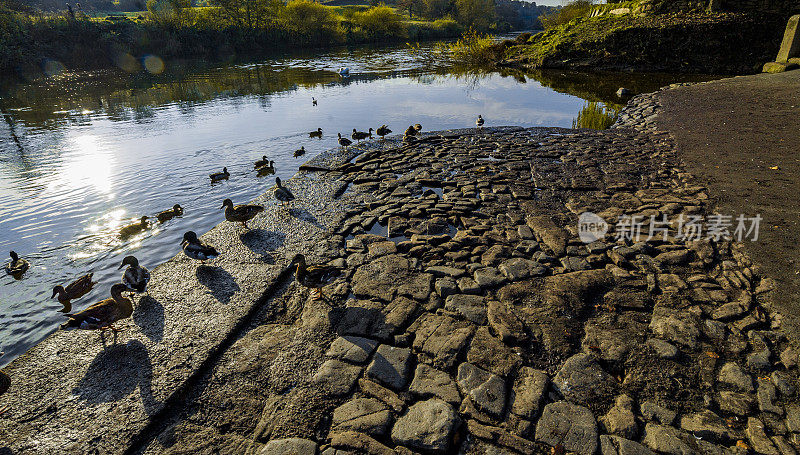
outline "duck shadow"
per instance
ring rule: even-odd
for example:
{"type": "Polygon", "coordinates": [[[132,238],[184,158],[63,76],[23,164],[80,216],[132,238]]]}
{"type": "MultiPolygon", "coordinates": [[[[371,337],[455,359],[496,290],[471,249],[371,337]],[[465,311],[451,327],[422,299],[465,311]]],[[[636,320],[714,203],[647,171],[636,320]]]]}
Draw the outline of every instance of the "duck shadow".
{"type": "Polygon", "coordinates": [[[316,218],[312,213],[305,209],[299,208],[293,208],[289,210],[289,214],[293,217],[299,220],[307,222],[319,228],[324,229],[324,227],[320,224],[316,218]]]}
{"type": "Polygon", "coordinates": [[[196,276],[199,282],[204,286],[208,288],[213,297],[222,303],[227,304],[235,293],[241,289],[232,275],[221,267],[217,266],[200,265],[196,271],[196,276]]]}
{"type": "Polygon", "coordinates": [[[153,373],[148,351],[145,345],[137,340],[131,340],[124,344],[113,344],[97,354],[89,366],[84,376],[71,392],[82,400],[92,404],[96,404],[119,401],[131,394],[138,386],[142,402],[146,413],[152,416],[157,410],[158,404],[153,396],[152,387],[152,379],[153,373]]]}
{"type": "Polygon", "coordinates": [[[260,256],[260,260],[271,265],[276,262],[268,250],[274,250],[284,245],[286,234],[279,232],[271,231],[263,229],[253,229],[239,235],[241,242],[254,253],[260,256]]]}
{"type": "Polygon", "coordinates": [[[164,329],[165,311],[163,305],[151,296],[145,296],[140,299],[134,309],[132,317],[137,326],[139,326],[142,332],[153,342],[159,342],[163,339],[164,329]]]}

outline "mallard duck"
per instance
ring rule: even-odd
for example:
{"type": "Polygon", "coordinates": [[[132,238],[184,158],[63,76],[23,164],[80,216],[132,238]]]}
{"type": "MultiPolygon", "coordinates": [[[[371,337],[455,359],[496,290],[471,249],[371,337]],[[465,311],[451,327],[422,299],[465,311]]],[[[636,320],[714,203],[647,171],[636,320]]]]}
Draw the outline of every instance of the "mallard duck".
{"type": "Polygon", "coordinates": [[[181,242],[182,249],[185,255],[193,259],[204,261],[213,259],[220,255],[218,251],[214,248],[201,242],[194,231],[189,231],[184,234],[182,244],[181,242]]]}
{"type": "Polygon", "coordinates": [[[131,317],[133,310],[133,305],[130,299],[124,298],[122,294],[126,289],[125,285],[121,283],[117,283],[112,286],[110,291],[112,298],[103,300],[95,304],[80,312],[66,315],[70,319],[60,326],[62,330],[82,329],[83,330],[101,330],[101,337],[104,337],[104,333],[106,329],[110,329],[116,334],[119,330],[112,326],[114,322],[131,317]]]}
{"type": "Polygon", "coordinates": [[[88,293],[93,287],[97,283],[92,281],[93,273],[89,273],[77,279],[65,287],[60,285],[54,286],[51,299],[58,296],[58,300],[63,306],[61,312],[66,313],[71,312],[71,300],[77,299],[88,293]]]}
{"type": "Polygon", "coordinates": [[[348,139],[341,136],[341,133],[338,133],[338,142],[341,147],[344,148],[352,144],[352,143],[353,142],[348,139]]]}
{"type": "Polygon", "coordinates": [[[163,211],[157,214],[156,217],[158,221],[162,223],[167,221],[177,216],[183,216],[183,209],[179,204],[175,204],[171,209],[163,211]]]}
{"type": "Polygon", "coordinates": [[[258,160],[254,163],[254,169],[257,169],[264,166],[269,164],[270,162],[265,154],[264,156],[263,154],[262,159],[258,160]]]}
{"type": "Polygon", "coordinates": [[[484,124],[484,120],[481,115],[479,115],[476,121],[476,128],[480,129],[482,128],[484,124]]]}
{"type": "MultiPolygon", "coordinates": [[[[10,388],[11,382],[9,375],[2,370],[0,370],[0,396],[4,395],[8,390],[10,388]]],[[[4,414],[8,408],[7,406],[0,408],[0,415],[4,414]]],[[[5,354],[2,352],[0,352],[0,358],[5,354]]]]}
{"type": "Polygon", "coordinates": [[[298,253],[292,260],[291,265],[296,265],[296,278],[297,282],[306,287],[315,289],[316,293],[315,299],[324,298],[321,288],[328,284],[341,274],[341,270],[337,267],[325,265],[317,265],[307,266],[304,255],[298,253]]]}
{"type": "Polygon", "coordinates": [[[369,137],[371,137],[373,129],[369,127],[369,132],[361,132],[357,131],[354,127],[351,137],[355,140],[360,141],[369,137]]]}
{"type": "Polygon", "coordinates": [[[385,136],[391,133],[392,131],[384,124],[377,129],[376,132],[380,137],[381,135],[382,140],[385,140],[385,136]]]}
{"type": "Polygon", "coordinates": [[[241,222],[245,228],[249,229],[246,222],[254,218],[259,213],[263,211],[265,207],[258,205],[234,205],[231,199],[225,199],[221,208],[225,208],[225,219],[230,222],[241,222]]]}
{"type": "Polygon", "coordinates": [[[269,161],[269,165],[262,166],[257,169],[257,174],[260,176],[268,175],[276,173],[275,172],[274,161],[269,161]]]}
{"type": "Polygon", "coordinates": [[[413,125],[414,128],[417,133],[421,132],[422,128],[422,125],[418,123],[417,123],[413,125]]]}
{"type": "Polygon", "coordinates": [[[5,265],[5,269],[6,273],[18,279],[30,268],[30,264],[26,259],[19,258],[18,254],[14,251],[10,251],[10,255],[11,261],[5,265]]]}
{"type": "Polygon", "coordinates": [[[314,137],[319,138],[323,137],[322,136],[322,132],[321,128],[319,128],[315,131],[313,131],[309,132],[309,137],[314,138],[314,137]]]}
{"type": "Polygon", "coordinates": [[[226,167],[224,167],[222,172],[214,173],[210,174],[209,176],[212,182],[217,182],[222,180],[226,180],[230,177],[230,173],[228,171],[226,167]]]}
{"type": "Polygon", "coordinates": [[[136,234],[147,229],[149,224],[147,223],[148,217],[143,215],[138,222],[127,225],[121,228],[119,232],[120,237],[125,238],[136,234]]]}
{"type": "Polygon", "coordinates": [[[133,256],[126,256],[117,270],[122,269],[123,266],[128,265],[128,266],[123,275],[122,282],[129,291],[137,293],[141,293],[145,292],[150,279],[150,272],[144,267],[139,265],[138,259],[133,256]]]}
{"type": "Polygon", "coordinates": [[[294,157],[296,158],[301,156],[305,154],[306,152],[303,145],[302,147],[294,152],[294,157]]]}
{"type": "Polygon", "coordinates": [[[317,106],[317,101],[313,96],[312,98],[312,104],[313,106],[317,106]]]}
{"type": "Polygon", "coordinates": [[[281,179],[278,177],[276,177],[276,187],[274,191],[274,197],[283,204],[283,203],[287,203],[295,199],[295,197],[291,191],[281,185],[281,179]]]}
{"type": "Polygon", "coordinates": [[[408,137],[412,137],[417,135],[418,131],[415,127],[414,125],[411,125],[405,130],[404,135],[404,136],[408,137]]]}

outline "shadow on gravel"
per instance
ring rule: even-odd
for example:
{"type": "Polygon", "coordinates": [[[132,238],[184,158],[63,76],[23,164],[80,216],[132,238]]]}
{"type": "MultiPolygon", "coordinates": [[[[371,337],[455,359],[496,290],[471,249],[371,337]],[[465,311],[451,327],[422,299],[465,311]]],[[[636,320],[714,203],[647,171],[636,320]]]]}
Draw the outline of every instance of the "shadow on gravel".
{"type": "Polygon", "coordinates": [[[289,210],[289,214],[293,217],[299,220],[307,222],[321,229],[325,229],[318,221],[315,216],[305,209],[300,209],[294,208],[289,210]]]}
{"type": "Polygon", "coordinates": [[[83,400],[93,404],[117,401],[126,397],[138,386],[145,411],[149,416],[156,412],[157,404],[153,396],[151,384],[152,380],[152,367],[147,349],[140,341],[132,340],[124,344],[113,344],[99,353],[89,366],[84,376],[72,392],[83,400]]]}
{"type": "Polygon", "coordinates": [[[140,327],[142,331],[151,341],[158,342],[162,340],[164,332],[164,325],[165,313],[163,305],[151,296],[145,296],[140,299],[134,310],[132,317],[135,323],[140,327]]]}
{"type": "Polygon", "coordinates": [[[271,265],[275,263],[273,256],[269,252],[269,250],[275,250],[283,245],[286,237],[287,236],[283,233],[262,229],[254,229],[239,235],[240,239],[244,245],[254,253],[261,256],[261,260],[266,263],[271,265]]]}
{"type": "Polygon", "coordinates": [[[234,277],[228,272],[220,267],[214,266],[200,265],[196,271],[196,277],[201,284],[209,289],[210,293],[219,301],[226,304],[230,301],[231,297],[241,288],[235,281],[234,277]]]}

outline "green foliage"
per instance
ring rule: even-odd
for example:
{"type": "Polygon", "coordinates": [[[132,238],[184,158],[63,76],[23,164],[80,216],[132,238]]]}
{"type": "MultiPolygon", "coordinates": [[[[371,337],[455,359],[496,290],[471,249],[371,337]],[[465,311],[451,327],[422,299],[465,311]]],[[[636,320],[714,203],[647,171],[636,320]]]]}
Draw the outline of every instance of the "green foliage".
{"type": "Polygon", "coordinates": [[[184,25],[189,22],[192,14],[189,0],[148,0],[146,5],[149,16],[152,20],[162,25],[175,26],[184,25]]]}
{"type": "Polygon", "coordinates": [[[318,3],[308,0],[290,0],[285,7],[281,9],[279,14],[280,20],[284,27],[298,39],[302,42],[317,42],[325,36],[330,37],[334,32],[336,23],[330,9],[318,3]]]}
{"type": "Polygon", "coordinates": [[[597,102],[587,102],[579,112],[577,118],[573,119],[572,128],[584,128],[600,130],[607,129],[615,122],[619,114],[619,110],[612,107],[609,107],[597,102]]]}
{"type": "Polygon", "coordinates": [[[540,16],[540,21],[545,30],[547,30],[570,22],[575,19],[585,17],[592,11],[593,0],[572,0],[565,5],[560,9],[552,13],[540,16]]]}
{"type": "Polygon", "coordinates": [[[467,27],[479,30],[488,30],[495,20],[495,9],[493,0],[455,0],[455,4],[458,22],[467,27]]]}
{"type": "Polygon", "coordinates": [[[401,17],[392,9],[381,3],[381,6],[373,7],[363,12],[356,12],[353,16],[353,22],[365,35],[367,40],[375,40],[401,36],[405,33],[405,29],[401,17]]]}

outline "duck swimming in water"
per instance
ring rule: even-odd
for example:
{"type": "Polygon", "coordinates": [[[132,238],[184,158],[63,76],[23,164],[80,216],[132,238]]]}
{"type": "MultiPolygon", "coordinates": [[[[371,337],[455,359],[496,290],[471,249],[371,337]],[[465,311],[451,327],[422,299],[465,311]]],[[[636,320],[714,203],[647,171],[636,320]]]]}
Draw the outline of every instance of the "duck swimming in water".
{"type": "Polygon", "coordinates": [[[257,169],[257,175],[260,176],[270,175],[275,173],[274,161],[270,161],[268,165],[266,165],[262,166],[257,169]]]}
{"type": "Polygon", "coordinates": [[[177,216],[183,216],[183,209],[179,204],[175,204],[171,209],[163,211],[157,214],[156,217],[158,221],[162,223],[167,221],[177,216]]]}
{"type": "Polygon", "coordinates": [[[226,167],[224,167],[222,172],[214,173],[210,174],[209,176],[212,182],[212,183],[222,181],[220,180],[225,180],[229,179],[230,175],[226,167]]]}
{"type": "Polygon", "coordinates": [[[144,267],[139,265],[139,262],[137,258],[133,256],[126,256],[119,267],[118,270],[127,265],[128,266],[123,275],[122,282],[127,289],[128,290],[135,293],[144,293],[149,282],[150,278],[150,272],[144,267]]]}
{"type": "Polygon", "coordinates": [[[292,260],[290,266],[296,266],[296,281],[305,287],[314,289],[316,293],[314,300],[324,298],[322,291],[323,287],[331,282],[341,274],[341,270],[337,267],[326,265],[315,265],[307,266],[305,258],[303,254],[296,254],[292,260]]]}
{"type": "Polygon", "coordinates": [[[305,154],[306,152],[303,145],[302,147],[294,152],[294,157],[296,158],[301,156],[305,154]]]}
{"type": "Polygon", "coordinates": [[[181,242],[182,250],[185,255],[193,259],[204,261],[213,259],[219,256],[219,252],[214,248],[200,241],[195,232],[189,231],[184,234],[182,244],[181,242]]]}
{"type": "Polygon", "coordinates": [[[123,239],[131,236],[143,231],[147,229],[149,225],[147,222],[148,218],[147,216],[142,216],[138,222],[130,224],[120,228],[119,235],[123,239]]]}
{"type": "Polygon", "coordinates": [[[89,273],[79,278],[66,286],[58,285],[53,288],[53,292],[51,299],[58,296],[58,300],[63,306],[62,313],[69,313],[71,310],[71,301],[80,298],[89,292],[98,283],[92,281],[93,273],[89,273]]]}
{"type": "Polygon", "coordinates": [[[5,265],[5,270],[7,274],[19,280],[25,272],[30,268],[30,263],[25,259],[19,258],[18,254],[14,251],[10,251],[10,255],[11,261],[5,265]]]}
{"type": "Polygon", "coordinates": [[[231,199],[225,199],[221,208],[225,208],[225,219],[230,222],[241,222],[245,228],[249,229],[246,223],[264,210],[264,207],[259,205],[234,205],[231,199]]]}
{"type": "Polygon", "coordinates": [[[262,159],[258,160],[254,163],[254,169],[257,169],[264,166],[269,164],[270,162],[265,154],[264,156],[263,154],[262,159]]]}
{"type": "Polygon", "coordinates": [[[80,312],[73,314],[67,314],[69,320],[60,326],[62,330],[80,329],[85,330],[101,330],[101,338],[105,341],[104,334],[106,329],[111,329],[116,334],[119,330],[112,325],[117,321],[131,317],[133,310],[133,305],[131,300],[123,297],[122,293],[126,290],[126,286],[120,282],[111,287],[110,291],[112,298],[103,300],[95,304],[80,312]]]}
{"type": "Polygon", "coordinates": [[[320,138],[322,137],[322,132],[321,128],[319,128],[315,131],[313,131],[309,132],[309,137],[315,138],[313,137],[320,138]]]}

